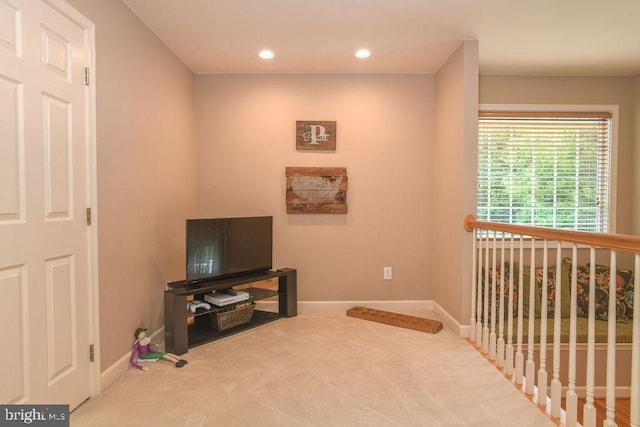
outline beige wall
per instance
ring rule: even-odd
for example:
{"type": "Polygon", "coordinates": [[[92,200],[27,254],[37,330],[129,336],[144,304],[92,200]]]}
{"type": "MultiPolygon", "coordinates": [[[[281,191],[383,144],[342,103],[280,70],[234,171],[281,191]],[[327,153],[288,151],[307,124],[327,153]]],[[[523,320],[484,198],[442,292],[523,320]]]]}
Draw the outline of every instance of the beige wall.
{"type": "MultiPolygon", "coordinates": [[[[634,76],[634,132],[634,153],[633,157],[634,167],[632,168],[633,172],[633,180],[634,184],[632,188],[632,194],[636,195],[640,194],[640,167],[637,166],[640,165],[640,75],[634,76]]],[[[640,197],[637,196],[633,198],[633,227],[632,234],[640,235],[640,197]]]]}
{"type": "MultiPolygon", "coordinates": [[[[465,42],[436,75],[297,74],[245,75],[194,75],[118,0],[68,0],[96,24],[97,66],[97,107],[101,353],[102,369],[107,368],[130,349],[133,330],[140,325],[154,330],[163,325],[163,283],[184,277],[184,219],[188,217],[274,215],[274,267],[294,267],[299,270],[299,300],[435,300],[463,324],[468,317],[468,272],[470,235],[462,230],[462,217],[475,209],[475,142],[477,102],[477,42],[465,42]],[[349,185],[347,215],[286,215],[284,200],[286,166],[347,166],[349,185]],[[336,152],[296,152],[294,137],[296,120],[337,120],[338,146],[336,152]],[[393,266],[393,281],[382,281],[382,266],[393,266]]],[[[633,158],[640,159],[640,129],[632,120],[640,114],[640,78],[573,78],[481,76],[480,101],[484,103],[591,103],[620,105],[618,232],[639,231],[638,202],[629,196],[640,189],[640,173],[634,173],[633,158]]]]}
{"type": "Polygon", "coordinates": [[[380,75],[274,74],[270,75],[195,75],[198,215],[202,217],[274,215],[274,267],[298,268],[298,300],[423,300],[433,298],[432,282],[427,275],[434,244],[429,225],[434,207],[431,202],[434,113],[434,78],[430,75],[380,75]],[[347,168],[349,183],[347,198],[349,213],[345,215],[315,215],[287,214],[285,206],[285,170],[286,166],[339,166],[347,168]],[[295,146],[295,120],[337,120],[337,150],[333,152],[297,152],[295,146]],[[393,267],[393,281],[383,281],[383,266],[393,267]]]}
{"type": "Polygon", "coordinates": [[[481,75],[480,80],[480,103],[543,104],[574,104],[619,105],[619,113],[617,173],[617,193],[616,232],[631,235],[634,231],[634,216],[633,207],[638,188],[633,189],[633,178],[636,168],[633,161],[634,149],[637,145],[638,137],[634,137],[634,102],[634,79],[630,77],[546,77],[481,75]]]}
{"type": "Polygon", "coordinates": [[[474,41],[464,41],[436,74],[436,133],[433,157],[433,191],[431,195],[433,239],[430,243],[433,249],[433,269],[431,277],[434,290],[434,300],[458,321],[464,324],[469,319],[470,293],[469,286],[470,280],[472,235],[463,229],[463,217],[476,211],[477,116],[478,108],[478,43],[474,41]]]}
{"type": "Polygon", "coordinates": [[[193,121],[193,75],[120,0],[68,0],[74,6],[96,24],[97,87],[97,141],[100,329],[101,367],[105,370],[131,348],[134,330],[142,325],[153,331],[163,326],[163,290],[166,281],[181,279],[184,275],[184,219],[195,211],[193,121]]]}

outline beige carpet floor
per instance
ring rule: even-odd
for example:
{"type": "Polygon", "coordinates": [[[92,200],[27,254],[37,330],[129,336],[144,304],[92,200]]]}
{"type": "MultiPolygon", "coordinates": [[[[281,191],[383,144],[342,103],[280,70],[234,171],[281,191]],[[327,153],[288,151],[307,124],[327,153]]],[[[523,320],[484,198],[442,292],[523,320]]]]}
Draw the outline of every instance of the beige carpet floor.
{"type": "MultiPolygon", "coordinates": [[[[435,335],[348,317],[343,313],[301,314],[294,318],[285,319],[221,340],[191,349],[184,357],[190,362],[181,369],[164,362],[150,364],[148,372],[131,369],[98,397],[83,404],[70,415],[70,426],[431,426],[550,426],[555,425],[475,350],[465,341],[446,328],[435,335]]],[[[406,313],[436,319],[432,313],[406,313]]]]}

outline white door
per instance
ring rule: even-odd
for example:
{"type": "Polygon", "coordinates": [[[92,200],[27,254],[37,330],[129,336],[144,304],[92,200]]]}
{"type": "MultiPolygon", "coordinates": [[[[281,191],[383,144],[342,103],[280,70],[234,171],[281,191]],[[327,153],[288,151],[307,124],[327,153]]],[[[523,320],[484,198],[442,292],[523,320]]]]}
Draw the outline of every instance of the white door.
{"type": "MultiPolygon", "coordinates": [[[[92,201],[89,120],[91,98],[85,83],[84,70],[92,50],[87,31],[45,0],[0,0],[0,382],[0,403],[69,404],[72,410],[91,395],[92,368],[89,358],[91,300],[90,230],[84,214],[92,201]]],[[[65,3],[55,0],[56,4],[68,7],[65,3]]]]}

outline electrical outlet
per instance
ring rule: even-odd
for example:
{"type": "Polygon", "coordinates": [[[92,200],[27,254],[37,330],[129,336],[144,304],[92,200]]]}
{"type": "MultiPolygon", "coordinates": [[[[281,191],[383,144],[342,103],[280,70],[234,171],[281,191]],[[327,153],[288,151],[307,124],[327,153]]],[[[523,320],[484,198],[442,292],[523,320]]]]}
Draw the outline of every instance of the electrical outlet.
{"type": "Polygon", "coordinates": [[[392,280],[392,267],[384,267],[383,270],[383,279],[386,280],[392,280]]]}

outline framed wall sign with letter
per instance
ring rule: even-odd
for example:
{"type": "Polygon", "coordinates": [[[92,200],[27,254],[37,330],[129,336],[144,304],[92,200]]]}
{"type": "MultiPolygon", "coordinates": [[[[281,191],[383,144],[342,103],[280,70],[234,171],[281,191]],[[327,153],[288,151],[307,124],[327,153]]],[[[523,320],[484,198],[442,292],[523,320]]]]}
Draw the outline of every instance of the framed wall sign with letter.
{"type": "Polygon", "coordinates": [[[336,121],[296,121],[296,150],[336,150],[336,121]]]}

